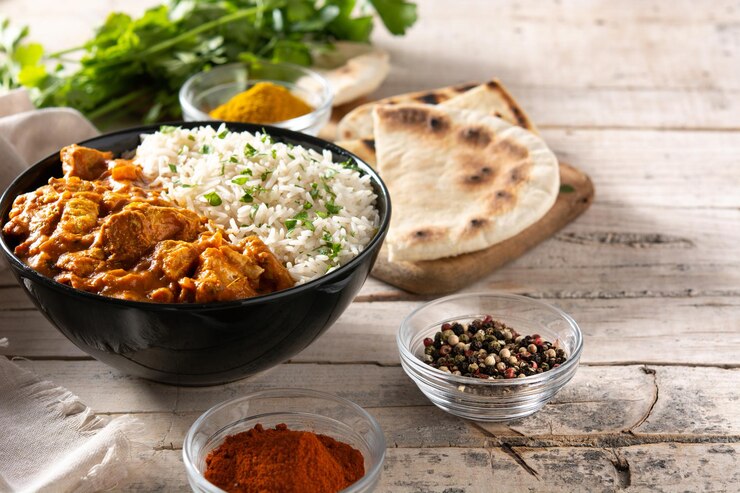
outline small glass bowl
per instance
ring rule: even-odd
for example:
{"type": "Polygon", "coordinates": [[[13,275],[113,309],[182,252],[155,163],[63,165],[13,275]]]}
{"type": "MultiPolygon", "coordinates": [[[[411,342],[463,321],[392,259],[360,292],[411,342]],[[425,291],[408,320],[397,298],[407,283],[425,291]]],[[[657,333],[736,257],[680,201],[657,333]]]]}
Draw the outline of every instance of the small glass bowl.
{"type": "Polygon", "coordinates": [[[315,109],[312,112],[286,121],[269,123],[269,125],[301,132],[315,136],[326,123],[330,117],[333,99],[333,91],[328,80],[315,71],[296,65],[283,63],[260,62],[228,64],[216,67],[208,71],[199,72],[188,79],[178,93],[184,121],[199,121],[214,120],[208,113],[237,94],[244,91],[259,82],[268,82],[284,86],[315,109]]]}
{"type": "Polygon", "coordinates": [[[506,421],[525,417],[541,409],[574,375],[578,365],[583,345],[582,334],[576,322],[564,312],[543,302],[523,296],[495,293],[467,293],[445,297],[428,303],[411,312],[402,323],[397,335],[397,340],[403,369],[425,395],[438,407],[450,413],[467,419],[483,421],[506,421]],[[539,334],[543,338],[552,342],[558,341],[566,353],[567,360],[558,367],[542,373],[522,378],[489,380],[453,375],[436,369],[422,361],[424,350],[423,339],[433,337],[443,323],[457,321],[464,324],[487,315],[504,323],[523,335],[539,334]]]}
{"type": "Polygon", "coordinates": [[[183,458],[192,490],[196,492],[225,493],[221,489],[206,480],[204,476],[206,456],[224,442],[226,436],[249,430],[259,423],[266,428],[274,428],[277,424],[285,423],[290,430],[308,431],[329,436],[352,446],[361,452],[365,460],[365,475],[358,481],[342,491],[342,493],[361,493],[373,491],[379,481],[386,450],[384,435],[377,421],[361,407],[345,399],[327,393],[302,389],[272,389],[256,392],[218,404],[207,411],[196,420],[190,428],[185,438],[183,448],[183,458]]]}

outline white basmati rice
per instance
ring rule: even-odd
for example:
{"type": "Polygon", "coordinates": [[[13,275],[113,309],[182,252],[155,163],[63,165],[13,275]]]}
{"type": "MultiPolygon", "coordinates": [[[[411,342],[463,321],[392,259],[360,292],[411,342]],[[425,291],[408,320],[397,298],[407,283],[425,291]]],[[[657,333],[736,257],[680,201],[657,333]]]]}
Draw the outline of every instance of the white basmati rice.
{"type": "Polygon", "coordinates": [[[244,132],[231,132],[222,128],[202,127],[190,130],[173,127],[162,127],[159,132],[144,136],[136,152],[135,161],[142,166],[144,174],[156,186],[163,187],[166,197],[207,217],[224,230],[233,243],[252,234],[257,234],[286,266],[298,284],[314,279],[346,263],[360,253],[376,233],[380,219],[375,206],[376,197],[369,176],[360,174],[355,168],[334,162],[331,151],[318,152],[302,147],[273,142],[267,135],[244,132]]]}

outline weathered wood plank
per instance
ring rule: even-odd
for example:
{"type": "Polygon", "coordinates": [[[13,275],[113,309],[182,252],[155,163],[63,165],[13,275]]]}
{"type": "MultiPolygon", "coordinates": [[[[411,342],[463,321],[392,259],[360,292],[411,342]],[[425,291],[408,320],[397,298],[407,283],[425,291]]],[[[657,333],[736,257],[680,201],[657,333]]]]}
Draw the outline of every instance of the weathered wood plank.
{"type": "MultiPolygon", "coordinates": [[[[378,492],[473,493],[491,491],[492,484],[513,492],[551,491],[556,492],[612,492],[616,490],[672,492],[677,491],[698,491],[731,492],[740,481],[740,447],[736,444],[655,444],[611,449],[589,448],[436,448],[416,449],[388,448],[378,492]]],[[[137,452],[130,476],[122,486],[131,491],[188,491],[187,482],[179,450],[142,450],[137,452]]]]}
{"type": "MultiPolygon", "coordinates": [[[[546,300],[555,303],[574,317],[586,335],[582,362],[595,364],[642,363],[720,365],[738,365],[737,355],[740,350],[740,331],[737,324],[740,319],[740,302],[735,298],[690,298],[576,299],[546,300]],[[719,339],[710,350],[697,350],[697,336],[708,332],[719,339]]],[[[311,346],[294,358],[294,362],[315,362],[338,363],[373,362],[385,365],[399,365],[395,334],[402,320],[420,302],[353,303],[332,328],[311,346]]],[[[0,312],[0,337],[9,337],[10,347],[0,349],[0,354],[15,355],[36,358],[63,357],[85,357],[83,353],[70,343],[37,312],[21,311],[0,312]]]]}
{"type": "MultiPolygon", "coordinates": [[[[538,414],[509,424],[508,429],[495,425],[480,424],[464,432],[471,436],[454,443],[461,446],[480,442],[480,430],[495,442],[515,434],[509,439],[521,444],[542,444],[544,440],[583,444],[586,436],[627,433],[655,441],[666,435],[673,440],[680,436],[689,441],[705,436],[724,437],[736,441],[740,440],[740,413],[734,409],[735,390],[740,382],[740,370],[711,368],[617,367],[596,367],[582,366],[572,381],[538,414]],[[714,382],[707,391],[707,382],[714,382]]],[[[199,388],[181,388],[159,384],[125,376],[94,361],[59,362],[55,361],[19,361],[20,365],[67,388],[96,410],[112,413],[147,413],[156,412],[186,414],[201,412],[220,401],[260,389],[301,387],[331,392],[349,399],[373,411],[386,426],[389,442],[414,447],[449,444],[451,430],[460,431],[460,420],[430,408],[429,402],[398,367],[380,367],[373,365],[282,365],[262,375],[222,386],[199,388]],[[447,430],[434,439],[436,428],[447,430]],[[419,419],[421,415],[432,417],[428,421],[419,419]],[[301,379],[294,378],[298,370],[301,379]]],[[[180,418],[173,417],[166,432],[149,430],[162,443],[179,442],[185,429],[185,421],[179,420],[179,428],[172,425],[180,418]]]]}

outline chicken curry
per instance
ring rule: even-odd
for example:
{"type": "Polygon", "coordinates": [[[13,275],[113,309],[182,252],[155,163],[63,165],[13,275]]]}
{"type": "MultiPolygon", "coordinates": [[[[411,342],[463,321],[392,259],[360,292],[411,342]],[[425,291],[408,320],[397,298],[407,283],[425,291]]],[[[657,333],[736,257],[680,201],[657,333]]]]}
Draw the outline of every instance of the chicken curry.
{"type": "Polygon", "coordinates": [[[3,232],[9,238],[17,242],[14,253],[36,271],[59,282],[81,290],[129,300],[174,303],[226,301],[251,297],[292,287],[295,283],[289,272],[257,236],[251,236],[233,245],[226,239],[223,232],[198,214],[163,198],[161,190],[148,186],[142,175],[141,168],[130,160],[114,159],[111,153],[74,145],[62,149],[61,156],[64,177],[50,179],[48,184],[16,198],[3,232]]]}

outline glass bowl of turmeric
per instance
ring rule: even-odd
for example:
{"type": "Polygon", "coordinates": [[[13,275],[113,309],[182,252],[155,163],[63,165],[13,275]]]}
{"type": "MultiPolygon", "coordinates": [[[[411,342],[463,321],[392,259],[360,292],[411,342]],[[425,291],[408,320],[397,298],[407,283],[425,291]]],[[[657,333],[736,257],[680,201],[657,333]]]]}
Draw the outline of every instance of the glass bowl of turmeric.
{"type": "Polygon", "coordinates": [[[183,446],[183,459],[191,488],[196,492],[213,493],[253,491],[357,493],[373,491],[379,482],[386,450],[384,435],[376,420],[361,407],[347,400],[328,393],[304,389],[271,389],[259,391],[223,402],[209,409],[194,422],[186,435],[183,446]]]}
{"type": "Polygon", "coordinates": [[[333,91],[329,81],[317,72],[301,66],[286,63],[254,62],[222,65],[194,75],[187,80],[180,90],[179,97],[184,121],[217,120],[270,125],[301,132],[315,136],[327,122],[331,113],[333,98],[333,91]]]}

